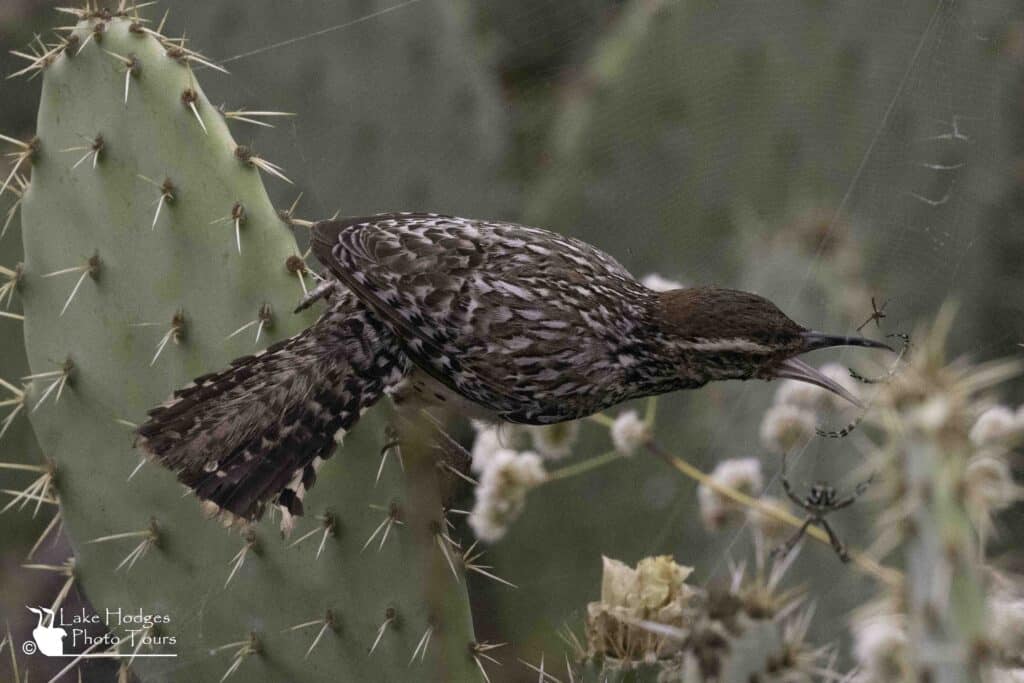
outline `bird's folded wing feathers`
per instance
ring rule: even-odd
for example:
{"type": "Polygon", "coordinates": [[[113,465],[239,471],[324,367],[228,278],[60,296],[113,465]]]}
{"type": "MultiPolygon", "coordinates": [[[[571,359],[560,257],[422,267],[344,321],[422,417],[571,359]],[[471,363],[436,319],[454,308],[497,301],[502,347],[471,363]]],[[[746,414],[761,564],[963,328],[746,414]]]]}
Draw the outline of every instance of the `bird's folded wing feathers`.
{"type": "Polygon", "coordinates": [[[622,324],[643,318],[639,311],[647,293],[615,259],[584,243],[548,231],[507,223],[477,221],[430,214],[386,214],[377,216],[326,221],[314,226],[314,254],[332,273],[397,329],[409,353],[424,369],[455,390],[498,411],[540,400],[554,400],[588,384],[585,373],[606,357],[622,324]],[[622,310],[632,301],[637,310],[622,310]]]}

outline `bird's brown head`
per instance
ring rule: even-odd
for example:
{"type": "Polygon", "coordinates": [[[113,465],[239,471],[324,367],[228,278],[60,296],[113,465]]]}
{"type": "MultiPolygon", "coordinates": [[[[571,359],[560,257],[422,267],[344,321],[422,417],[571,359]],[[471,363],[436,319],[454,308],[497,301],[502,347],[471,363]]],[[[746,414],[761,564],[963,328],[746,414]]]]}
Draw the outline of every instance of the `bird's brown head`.
{"type": "Polygon", "coordinates": [[[893,350],[888,345],[862,337],[830,335],[810,330],[794,322],[769,300],[749,292],[715,287],[693,287],[662,292],[657,295],[657,317],[661,328],[684,359],[682,372],[694,374],[697,382],[731,379],[764,379],[787,378],[810,383],[827,389],[858,405],[857,399],[838,383],[796,357],[809,351],[836,346],[858,346],[893,350]]]}

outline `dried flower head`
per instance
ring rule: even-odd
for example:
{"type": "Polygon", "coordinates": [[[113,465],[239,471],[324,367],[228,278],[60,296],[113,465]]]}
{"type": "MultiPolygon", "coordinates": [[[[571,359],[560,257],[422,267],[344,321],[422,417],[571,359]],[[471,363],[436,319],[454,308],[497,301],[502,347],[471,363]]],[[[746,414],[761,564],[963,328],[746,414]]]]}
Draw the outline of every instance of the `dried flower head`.
{"type": "Polygon", "coordinates": [[[499,451],[515,449],[519,441],[519,428],[512,425],[487,423],[474,421],[473,426],[476,432],[471,452],[471,470],[477,473],[483,473],[499,451]]]}
{"type": "Polygon", "coordinates": [[[682,647],[678,642],[653,636],[650,630],[637,625],[640,621],[652,622],[678,628],[684,625],[684,611],[696,591],[684,582],[692,572],[692,568],[679,565],[669,556],[643,558],[634,569],[617,560],[604,557],[601,594],[601,601],[589,603],[587,608],[586,627],[589,648],[592,653],[599,653],[615,658],[635,661],[666,658],[674,654],[682,647]]]}

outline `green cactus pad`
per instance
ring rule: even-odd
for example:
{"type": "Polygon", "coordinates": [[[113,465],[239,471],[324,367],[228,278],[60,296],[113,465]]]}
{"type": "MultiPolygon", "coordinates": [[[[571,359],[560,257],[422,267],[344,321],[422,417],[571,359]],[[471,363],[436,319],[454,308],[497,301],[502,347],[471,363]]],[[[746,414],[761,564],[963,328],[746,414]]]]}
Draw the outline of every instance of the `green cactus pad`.
{"type": "Polygon", "coordinates": [[[237,534],[204,517],[195,498],[184,495],[172,472],[141,462],[129,428],[177,387],[307,326],[314,318],[290,314],[303,289],[285,261],[298,253],[295,240],[272,206],[261,181],[260,162],[237,148],[224,120],[204,94],[185,54],[125,17],[91,18],[74,29],[80,52],[64,51],[45,70],[38,125],[40,144],[23,213],[25,338],[33,373],[52,373],[33,380],[28,397],[33,427],[56,468],[56,490],[75,555],[77,581],[98,611],[121,608],[169,615],[154,634],[175,639],[176,659],[136,659],[131,668],[145,681],[218,680],[227,672],[249,681],[472,680],[480,675],[468,649],[474,639],[464,580],[454,548],[452,570],[434,533],[443,524],[441,495],[432,461],[406,450],[406,471],[388,467],[375,488],[380,435],[371,422],[355,430],[306,500],[306,515],[289,541],[269,519],[237,534]],[[391,509],[397,514],[388,539],[363,546],[391,509]],[[429,629],[431,634],[426,650],[410,661],[429,629]]]}

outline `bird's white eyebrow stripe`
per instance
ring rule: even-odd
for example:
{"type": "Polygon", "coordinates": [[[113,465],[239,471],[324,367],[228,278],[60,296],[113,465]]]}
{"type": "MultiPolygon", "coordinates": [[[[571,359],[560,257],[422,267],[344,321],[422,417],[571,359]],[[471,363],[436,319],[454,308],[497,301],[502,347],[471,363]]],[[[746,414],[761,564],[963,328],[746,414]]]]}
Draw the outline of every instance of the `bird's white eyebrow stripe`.
{"type": "Polygon", "coordinates": [[[772,348],[744,338],[723,338],[717,339],[697,338],[691,341],[680,341],[675,344],[677,348],[686,350],[703,351],[743,352],[752,353],[772,353],[772,348]]]}

